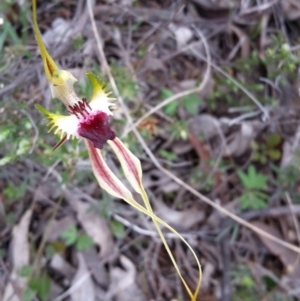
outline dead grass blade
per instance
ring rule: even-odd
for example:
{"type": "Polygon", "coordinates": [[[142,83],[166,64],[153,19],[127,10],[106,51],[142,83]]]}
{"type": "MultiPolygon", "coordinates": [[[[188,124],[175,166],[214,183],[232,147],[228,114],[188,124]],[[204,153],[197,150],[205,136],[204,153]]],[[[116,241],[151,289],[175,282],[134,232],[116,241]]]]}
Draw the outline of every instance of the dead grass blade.
{"type": "Polygon", "coordinates": [[[31,208],[25,212],[20,221],[19,224],[15,225],[12,232],[12,271],[10,275],[10,280],[7,284],[5,288],[1,301],[22,301],[22,292],[26,287],[27,281],[26,277],[21,277],[20,272],[23,267],[29,264],[30,256],[30,251],[28,239],[28,231],[32,213],[31,208]]]}
{"type": "Polygon", "coordinates": [[[81,201],[72,193],[66,191],[66,197],[71,207],[75,210],[77,214],[77,218],[82,226],[86,232],[100,248],[100,252],[99,254],[101,258],[105,258],[112,254],[114,246],[113,239],[106,219],[100,217],[97,213],[93,211],[89,211],[90,205],[81,201]]]}
{"type": "Polygon", "coordinates": [[[78,268],[76,273],[72,281],[72,284],[70,288],[62,294],[57,297],[52,301],[57,301],[62,300],[70,295],[71,301],[95,301],[96,299],[94,284],[92,280],[91,275],[86,265],[84,258],[82,254],[78,253],[77,255],[78,261],[78,268]]]}

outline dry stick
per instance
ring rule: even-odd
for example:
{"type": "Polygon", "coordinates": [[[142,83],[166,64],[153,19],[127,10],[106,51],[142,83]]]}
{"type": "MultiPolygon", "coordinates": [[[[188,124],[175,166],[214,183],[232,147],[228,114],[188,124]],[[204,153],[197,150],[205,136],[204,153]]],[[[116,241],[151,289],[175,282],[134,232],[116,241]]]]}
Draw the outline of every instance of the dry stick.
{"type": "MultiPolygon", "coordinates": [[[[295,227],[297,236],[298,244],[300,244],[300,231],[299,226],[296,215],[295,214],[292,208],[292,201],[288,192],[285,193],[285,194],[287,201],[289,207],[291,212],[292,217],[295,227]]],[[[299,253],[294,263],[294,268],[298,265],[300,257],[300,255],[299,253]]]]}
{"type": "MultiPolygon", "coordinates": [[[[162,166],[160,164],[155,157],[139,133],[135,126],[133,127],[133,131],[145,151],[153,162],[156,167],[166,175],[172,179],[177,183],[196,196],[203,201],[211,206],[215,209],[256,233],[265,237],[295,252],[300,254],[300,248],[296,246],[286,242],[262,230],[248,222],[239,217],[235,214],[231,212],[219,205],[215,203],[211,200],[187,184],[162,166]]],[[[124,103],[122,98],[120,95],[114,79],[112,75],[103,50],[97,31],[93,17],[93,13],[90,7],[89,11],[90,13],[90,18],[93,25],[93,29],[96,40],[97,47],[100,54],[102,58],[103,67],[107,73],[113,90],[122,108],[127,119],[132,122],[132,119],[128,110],[124,103]]],[[[238,83],[235,81],[241,89],[253,100],[253,95],[238,83]]],[[[258,105],[267,116],[267,113],[259,102],[258,105]]],[[[222,70],[221,69],[221,73],[225,73],[227,77],[231,77],[222,70]]],[[[212,64],[212,67],[216,68],[220,70],[220,68],[212,64]]],[[[90,0],[88,0],[88,5],[91,5],[90,0]]],[[[203,57],[203,60],[207,61],[207,59],[203,57]]]]}
{"type": "Polygon", "coordinates": [[[54,299],[52,300],[54,301],[58,301],[63,299],[67,297],[73,292],[79,288],[91,275],[90,271],[89,273],[88,271],[87,273],[80,277],[71,287],[61,294],[54,299]]]}
{"type": "Polygon", "coordinates": [[[291,213],[295,227],[297,236],[298,243],[300,244],[300,231],[298,222],[295,214],[292,207],[292,201],[288,192],[285,193],[286,197],[291,213]]]}

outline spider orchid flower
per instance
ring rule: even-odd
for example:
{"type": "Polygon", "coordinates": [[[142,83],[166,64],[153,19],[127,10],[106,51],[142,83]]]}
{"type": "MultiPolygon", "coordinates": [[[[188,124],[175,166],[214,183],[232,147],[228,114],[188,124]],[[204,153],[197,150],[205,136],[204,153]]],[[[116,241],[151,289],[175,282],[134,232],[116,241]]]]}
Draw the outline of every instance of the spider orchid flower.
{"type": "Polygon", "coordinates": [[[66,116],[53,113],[38,105],[35,106],[40,112],[46,115],[51,127],[49,131],[55,129],[55,133],[60,133],[61,139],[59,143],[54,147],[56,148],[62,144],[66,139],[73,138],[85,138],[91,141],[94,147],[101,149],[108,140],[113,140],[116,136],[114,132],[110,127],[109,118],[112,113],[110,109],[112,98],[107,97],[109,94],[105,92],[103,87],[99,79],[94,74],[87,72],[87,76],[92,84],[93,90],[91,101],[89,102],[84,98],[82,99],[78,98],[73,89],[73,77],[70,76],[67,80],[60,85],[54,85],[50,83],[51,90],[53,98],[60,99],[66,106],[70,114],[66,116]]]}
{"type": "Polygon", "coordinates": [[[138,210],[151,218],[165,247],[176,270],[192,301],[196,301],[200,287],[201,279],[201,267],[198,259],[194,251],[187,241],[176,231],[165,222],[154,214],[147,195],[142,183],[142,170],[140,161],[122,142],[116,135],[110,126],[109,120],[112,113],[110,108],[114,99],[109,97],[109,93],[105,92],[104,86],[100,79],[91,72],[87,72],[86,74],[93,88],[91,100],[81,99],[76,95],[73,86],[77,79],[68,71],[59,69],[55,62],[49,54],[44,44],[38,27],[36,13],[36,1],[32,0],[33,26],[35,35],[42,59],[45,73],[49,83],[52,97],[58,99],[63,102],[67,109],[70,115],[61,115],[53,113],[38,105],[35,107],[48,118],[50,128],[49,132],[54,130],[55,134],[60,134],[60,140],[54,149],[58,147],[68,139],[73,138],[84,138],[89,155],[93,172],[100,186],[106,191],[114,197],[122,199],[129,204],[138,210]],[[193,254],[199,270],[199,276],[194,294],[185,281],[164,236],[160,226],[163,226],[178,236],[187,246],[193,254]],[[143,206],[135,200],[129,190],[116,176],[107,165],[102,155],[101,150],[106,142],[109,145],[116,155],[121,165],[125,176],[132,187],[141,197],[145,205],[143,206]]]}

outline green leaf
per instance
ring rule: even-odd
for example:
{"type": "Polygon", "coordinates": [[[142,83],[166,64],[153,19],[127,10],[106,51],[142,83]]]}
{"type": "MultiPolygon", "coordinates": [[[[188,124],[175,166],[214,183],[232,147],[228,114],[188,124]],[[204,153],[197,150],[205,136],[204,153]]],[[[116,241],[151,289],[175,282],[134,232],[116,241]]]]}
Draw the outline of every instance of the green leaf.
{"type": "Polygon", "coordinates": [[[80,234],[77,239],[76,244],[76,249],[79,251],[87,251],[91,249],[91,248],[94,244],[93,239],[88,235],[84,233],[85,234],[80,234]]]}
{"type": "Polygon", "coordinates": [[[254,287],[255,284],[253,279],[247,275],[244,275],[243,277],[242,275],[241,282],[246,288],[250,288],[254,287]]]}
{"type": "Polygon", "coordinates": [[[178,102],[174,101],[170,103],[164,107],[164,111],[167,115],[172,116],[174,116],[177,110],[178,104],[178,102]]]}
{"type": "Polygon", "coordinates": [[[258,194],[255,193],[257,192],[248,192],[243,195],[240,198],[241,209],[244,210],[250,209],[252,210],[256,210],[266,208],[266,203],[263,199],[259,198],[262,196],[258,194]]]}
{"type": "Polygon", "coordinates": [[[281,151],[276,149],[271,149],[267,151],[268,156],[272,159],[275,160],[279,160],[281,156],[281,151]]]}
{"type": "Polygon", "coordinates": [[[33,291],[28,287],[22,292],[22,301],[33,301],[35,297],[35,295],[33,291]]]}
{"type": "Polygon", "coordinates": [[[110,223],[110,228],[112,233],[115,238],[122,239],[125,237],[125,229],[123,224],[118,221],[114,220],[113,219],[110,223]]]}
{"type": "Polygon", "coordinates": [[[177,155],[176,154],[163,149],[159,151],[159,153],[161,157],[171,161],[174,160],[178,159],[177,158],[177,155]]]}
{"type": "Polygon", "coordinates": [[[281,137],[277,134],[272,134],[268,136],[266,143],[268,148],[272,148],[278,146],[281,142],[281,137]]]}
{"type": "Polygon", "coordinates": [[[26,265],[22,267],[20,271],[20,276],[23,277],[27,277],[29,276],[32,269],[32,267],[28,265],[26,265]]]}
{"type": "Polygon", "coordinates": [[[174,94],[171,90],[166,88],[162,88],[161,91],[161,98],[164,100],[173,96],[174,94]]]}
{"type": "Polygon", "coordinates": [[[197,113],[197,109],[200,103],[201,103],[197,95],[196,94],[192,94],[192,95],[187,96],[181,99],[180,102],[191,115],[196,115],[197,113]]]}
{"type": "Polygon", "coordinates": [[[10,200],[14,200],[19,198],[23,196],[24,195],[26,186],[25,183],[21,184],[20,186],[16,186],[9,182],[7,187],[3,190],[3,194],[10,200]]]}
{"type": "MultiPolygon", "coordinates": [[[[178,105],[178,101],[175,100],[165,106],[163,110],[167,115],[172,116],[176,113],[178,105]]],[[[173,96],[175,94],[172,91],[166,88],[162,88],[161,91],[161,98],[165,100],[166,99],[173,96]]]]}
{"type": "Polygon", "coordinates": [[[76,242],[78,234],[77,229],[74,225],[71,225],[70,227],[61,233],[61,237],[64,239],[66,246],[68,246],[72,245],[76,242]]]}
{"type": "Polygon", "coordinates": [[[250,165],[248,168],[247,174],[241,171],[238,171],[238,175],[243,184],[243,186],[247,189],[266,189],[267,187],[267,176],[263,174],[257,173],[256,169],[255,169],[254,165],[250,165]]]}
{"type": "Polygon", "coordinates": [[[51,287],[51,284],[49,276],[45,273],[38,278],[33,278],[33,279],[29,281],[29,286],[37,295],[41,300],[46,301],[48,295],[49,295],[51,287]]]}

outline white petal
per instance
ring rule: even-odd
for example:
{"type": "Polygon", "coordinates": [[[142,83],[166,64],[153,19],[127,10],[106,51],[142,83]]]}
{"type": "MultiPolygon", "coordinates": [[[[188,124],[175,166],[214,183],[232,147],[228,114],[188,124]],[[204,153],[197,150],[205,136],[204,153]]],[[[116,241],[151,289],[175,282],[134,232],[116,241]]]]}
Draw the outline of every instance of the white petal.
{"type": "Polygon", "coordinates": [[[104,93],[99,93],[89,104],[90,108],[91,106],[92,111],[100,111],[104,112],[109,115],[113,115],[114,114],[110,111],[109,106],[113,104],[109,101],[109,99],[106,93],[102,92],[104,93]]]}
{"type": "Polygon", "coordinates": [[[74,136],[78,138],[79,136],[77,132],[78,128],[79,122],[78,118],[74,115],[69,115],[71,116],[61,116],[57,117],[53,123],[53,126],[57,127],[56,131],[55,129],[55,133],[61,132],[61,135],[67,134],[67,138],[69,139],[70,137],[74,136]]]}

